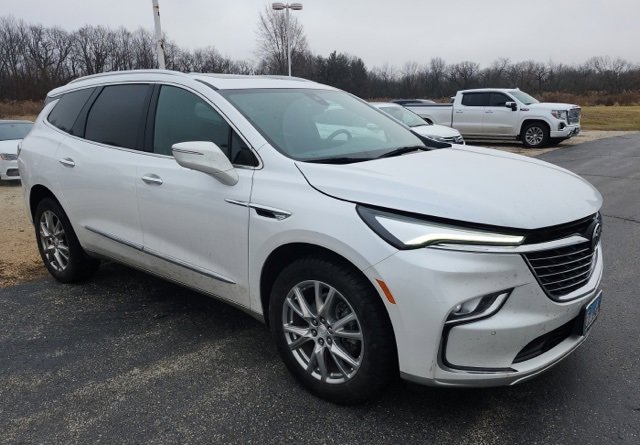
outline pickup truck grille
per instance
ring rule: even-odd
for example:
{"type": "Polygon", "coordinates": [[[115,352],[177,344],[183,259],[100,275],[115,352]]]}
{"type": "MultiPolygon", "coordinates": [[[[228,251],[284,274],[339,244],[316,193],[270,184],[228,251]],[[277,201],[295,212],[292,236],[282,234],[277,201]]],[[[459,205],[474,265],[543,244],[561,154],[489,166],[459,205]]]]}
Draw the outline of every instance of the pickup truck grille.
{"type": "Polygon", "coordinates": [[[455,137],[444,137],[440,138],[441,142],[460,144],[464,144],[464,140],[462,136],[457,136],[455,137]]]}
{"type": "Polygon", "coordinates": [[[573,108],[568,111],[568,124],[576,124],[580,123],[581,112],[581,108],[573,108]]]}

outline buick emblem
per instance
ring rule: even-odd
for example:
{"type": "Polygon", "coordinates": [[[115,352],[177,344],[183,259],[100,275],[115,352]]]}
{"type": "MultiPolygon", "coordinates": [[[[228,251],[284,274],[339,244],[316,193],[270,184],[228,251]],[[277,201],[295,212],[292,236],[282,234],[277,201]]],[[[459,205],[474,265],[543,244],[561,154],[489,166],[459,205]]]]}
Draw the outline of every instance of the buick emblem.
{"type": "Polygon", "coordinates": [[[602,232],[602,228],[601,223],[597,222],[594,227],[592,232],[591,241],[591,246],[592,250],[595,250],[600,240],[602,232]]]}

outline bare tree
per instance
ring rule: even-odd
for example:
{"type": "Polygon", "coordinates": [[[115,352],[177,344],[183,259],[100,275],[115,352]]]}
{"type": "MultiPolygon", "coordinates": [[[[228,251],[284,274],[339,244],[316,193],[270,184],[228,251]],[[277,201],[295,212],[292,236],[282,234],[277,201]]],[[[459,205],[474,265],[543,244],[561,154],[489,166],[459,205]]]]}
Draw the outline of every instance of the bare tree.
{"type": "Polygon", "coordinates": [[[449,66],[449,71],[448,76],[450,81],[455,85],[457,89],[465,89],[474,87],[479,84],[479,77],[480,69],[479,64],[469,61],[465,61],[449,66]]]}
{"type": "Polygon", "coordinates": [[[287,74],[287,39],[289,39],[293,61],[299,55],[308,51],[306,37],[302,26],[294,15],[289,16],[289,32],[287,32],[287,26],[286,17],[284,13],[274,10],[267,6],[259,16],[258,27],[256,33],[258,46],[257,53],[260,59],[261,70],[271,74],[287,74]]]}

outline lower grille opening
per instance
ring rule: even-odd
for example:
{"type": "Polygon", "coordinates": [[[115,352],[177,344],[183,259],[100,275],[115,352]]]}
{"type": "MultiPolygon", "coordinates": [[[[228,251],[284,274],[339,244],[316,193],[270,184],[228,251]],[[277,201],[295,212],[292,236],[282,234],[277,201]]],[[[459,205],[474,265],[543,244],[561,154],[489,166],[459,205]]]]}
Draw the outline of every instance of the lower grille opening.
{"type": "Polygon", "coordinates": [[[577,321],[579,317],[577,317],[565,324],[533,340],[522,349],[514,359],[513,363],[520,363],[534,358],[550,350],[574,333],[577,321]]]}
{"type": "Polygon", "coordinates": [[[9,169],[6,171],[6,175],[12,177],[19,176],[19,170],[17,169],[9,169]]]}

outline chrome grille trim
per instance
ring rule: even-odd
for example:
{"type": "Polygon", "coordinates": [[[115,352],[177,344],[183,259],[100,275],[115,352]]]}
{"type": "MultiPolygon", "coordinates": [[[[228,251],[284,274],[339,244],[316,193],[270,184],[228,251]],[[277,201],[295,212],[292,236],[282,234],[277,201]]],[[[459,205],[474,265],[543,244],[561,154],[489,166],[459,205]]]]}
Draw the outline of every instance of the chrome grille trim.
{"type": "MultiPolygon", "coordinates": [[[[594,253],[588,253],[590,254],[586,255],[583,257],[562,263],[555,264],[555,266],[562,266],[585,260],[590,258],[593,254],[594,253]]],[[[538,260],[533,259],[529,261],[536,261],[538,260]]],[[[579,253],[577,252],[573,255],[577,255],[579,253]]],[[[545,266],[540,266],[543,267],[545,266]]]]}
{"type": "Polygon", "coordinates": [[[544,278],[561,274],[567,272],[565,273],[571,272],[590,266],[590,264],[586,264],[578,266],[576,268],[570,269],[566,271],[557,272],[541,275],[539,275],[539,278],[544,278]]]}
{"type": "Polygon", "coordinates": [[[568,111],[567,120],[568,124],[578,124],[580,121],[581,113],[581,109],[579,108],[573,108],[569,110],[568,111]]]}
{"type": "Polygon", "coordinates": [[[591,241],[586,241],[579,244],[570,245],[546,251],[533,252],[522,254],[536,278],[549,297],[555,300],[560,300],[566,295],[579,289],[587,283],[591,277],[597,257],[596,252],[597,247],[592,245],[591,241]]]}

